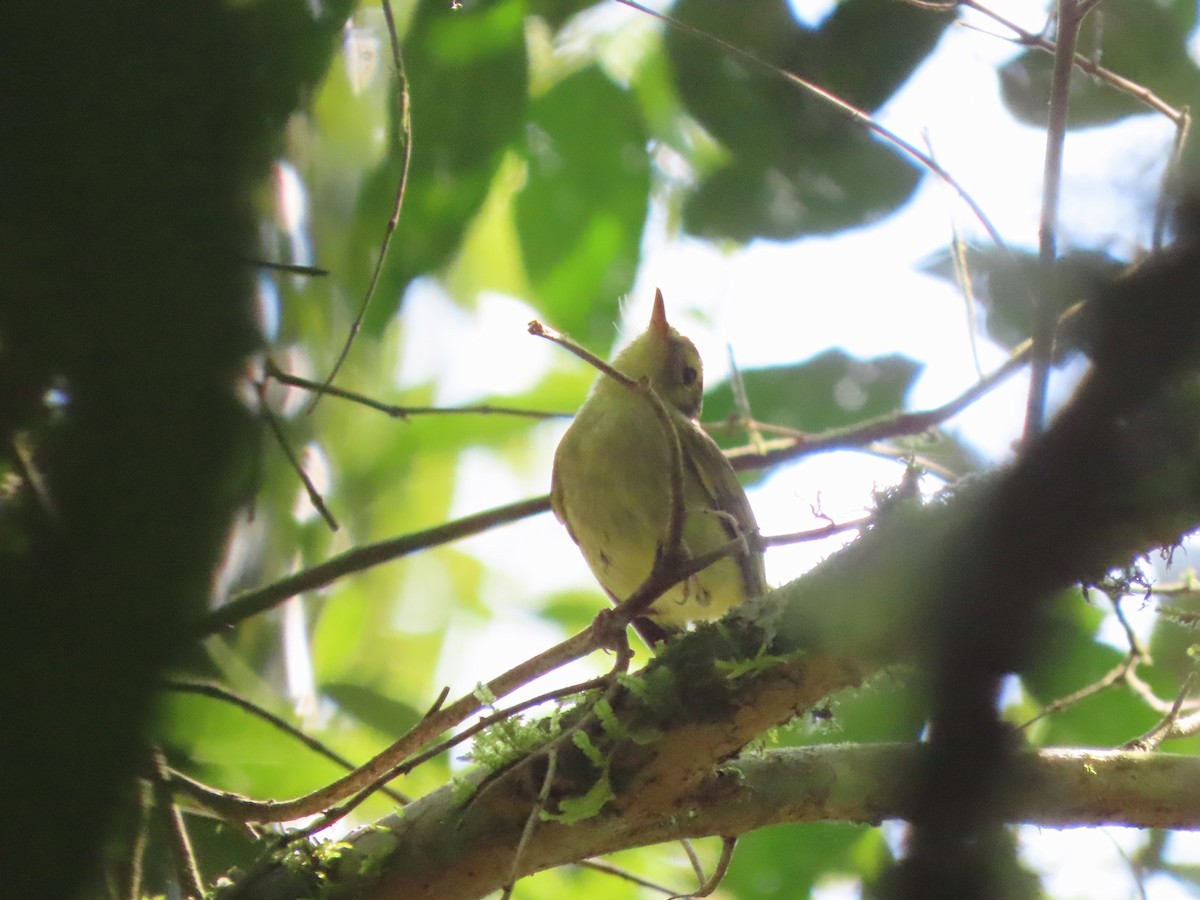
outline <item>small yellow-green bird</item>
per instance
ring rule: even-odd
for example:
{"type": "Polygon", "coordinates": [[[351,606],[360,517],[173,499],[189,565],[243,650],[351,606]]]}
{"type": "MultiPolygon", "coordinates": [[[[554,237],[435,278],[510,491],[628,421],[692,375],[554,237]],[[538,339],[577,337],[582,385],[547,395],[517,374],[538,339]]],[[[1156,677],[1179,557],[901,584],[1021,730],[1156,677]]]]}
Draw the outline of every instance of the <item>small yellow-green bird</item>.
{"type": "MultiPolygon", "coordinates": [[[[600,584],[619,602],[628,598],[650,574],[659,546],[665,542],[671,498],[669,446],[661,419],[647,397],[602,373],[556,449],[550,499],[555,516],[564,523],[600,584]]],[[[646,379],[667,409],[681,446],[683,497],[685,513],[681,550],[690,558],[712,551],[739,537],[746,538],[746,551],[720,560],[670,589],[650,608],[649,618],[670,630],[694,620],[711,620],[766,590],[762,555],[756,544],[757,526],[752,509],[732,468],[717,445],[697,423],[703,396],[702,363],[694,344],[667,323],[662,293],[657,291],[649,328],[613,359],[611,366],[632,380],[646,379]]],[[[661,629],[650,629],[657,639],[666,633],[661,629]]]]}

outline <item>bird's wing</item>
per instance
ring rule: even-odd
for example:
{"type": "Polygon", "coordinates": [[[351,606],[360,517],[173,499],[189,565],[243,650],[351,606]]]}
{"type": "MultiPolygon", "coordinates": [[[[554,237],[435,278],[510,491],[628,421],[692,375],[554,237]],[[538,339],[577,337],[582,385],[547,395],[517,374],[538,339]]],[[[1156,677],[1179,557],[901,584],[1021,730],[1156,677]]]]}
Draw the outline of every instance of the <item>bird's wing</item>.
{"type": "Polygon", "coordinates": [[[684,465],[691,469],[711,501],[711,508],[720,514],[730,538],[744,537],[750,551],[737,557],[744,577],[747,597],[761,596],[767,589],[762,553],[757,547],[758,528],[755,516],[736,474],[717,444],[695,421],[679,416],[676,421],[684,465]]]}
{"type": "Polygon", "coordinates": [[[579,541],[571,527],[567,514],[563,488],[556,463],[552,468],[551,488],[550,495],[551,508],[556,518],[563,524],[572,540],[578,545],[579,541]]]}

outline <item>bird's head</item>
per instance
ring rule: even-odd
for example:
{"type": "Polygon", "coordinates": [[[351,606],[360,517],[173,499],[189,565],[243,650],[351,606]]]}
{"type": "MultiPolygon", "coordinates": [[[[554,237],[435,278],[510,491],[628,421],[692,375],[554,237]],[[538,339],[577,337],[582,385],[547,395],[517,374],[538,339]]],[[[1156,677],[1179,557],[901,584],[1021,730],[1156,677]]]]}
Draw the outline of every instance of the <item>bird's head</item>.
{"type": "Polygon", "coordinates": [[[664,402],[689,418],[696,418],[700,412],[703,396],[703,375],[701,359],[693,343],[669,325],[666,318],[664,301],[660,290],[657,289],[649,327],[612,361],[616,369],[632,379],[647,378],[655,391],[664,402]]]}

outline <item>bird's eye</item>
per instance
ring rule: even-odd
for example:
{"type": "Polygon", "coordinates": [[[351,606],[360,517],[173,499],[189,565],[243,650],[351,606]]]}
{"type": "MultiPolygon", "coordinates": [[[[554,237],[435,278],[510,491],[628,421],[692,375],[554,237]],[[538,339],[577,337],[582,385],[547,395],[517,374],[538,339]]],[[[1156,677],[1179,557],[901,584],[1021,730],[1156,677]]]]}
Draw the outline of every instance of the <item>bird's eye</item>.
{"type": "Polygon", "coordinates": [[[688,386],[695,384],[698,378],[698,372],[696,368],[692,366],[685,366],[682,371],[681,378],[683,385],[688,386]]]}

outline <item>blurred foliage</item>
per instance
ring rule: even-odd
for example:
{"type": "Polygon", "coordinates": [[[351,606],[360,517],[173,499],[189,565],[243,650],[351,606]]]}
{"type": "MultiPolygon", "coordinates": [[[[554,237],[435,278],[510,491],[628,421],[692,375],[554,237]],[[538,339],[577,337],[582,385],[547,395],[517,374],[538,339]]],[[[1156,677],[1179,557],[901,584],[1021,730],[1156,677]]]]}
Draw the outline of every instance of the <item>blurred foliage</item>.
{"type": "Polygon", "coordinates": [[[617,300],[632,284],[647,210],[650,181],[649,161],[644,151],[646,137],[634,99],[612,82],[596,65],[567,76],[531,105],[526,150],[528,180],[515,199],[515,219],[533,291],[543,299],[548,318],[579,337],[603,333],[618,313],[617,300]]]}
{"type": "MultiPolygon", "coordinates": [[[[376,333],[392,320],[406,285],[416,275],[439,269],[450,259],[468,224],[482,203],[507,147],[518,138],[526,119],[527,92],[523,5],[519,0],[496,0],[465,16],[449,15],[445,3],[419,2],[404,38],[403,50],[412,114],[412,155],[404,201],[407,213],[401,217],[378,292],[379,301],[370,311],[367,326],[376,333]]],[[[388,156],[365,180],[354,225],[365,247],[378,244],[380,227],[392,214],[404,146],[401,122],[393,122],[388,156]]],[[[364,265],[351,283],[354,297],[364,293],[370,268],[364,265]]]]}
{"type": "MultiPolygon", "coordinates": [[[[1197,22],[1197,5],[1191,0],[1167,0],[1148,4],[1138,0],[1108,0],[1082,24],[1076,53],[1162,97],[1194,97],[1200,88],[1200,69],[1187,53],[1186,43],[1197,22]]],[[[1006,105],[1017,119],[1033,126],[1045,126],[1053,67],[1053,55],[1041,49],[1028,49],[1000,69],[1000,83],[1006,105]]],[[[1098,79],[1076,71],[1071,81],[1068,123],[1071,128],[1091,127],[1108,124],[1146,109],[1136,98],[1113,90],[1098,79]]]]}
{"type": "MultiPolygon", "coordinates": [[[[1047,297],[1059,316],[1078,302],[1092,298],[1098,287],[1117,275],[1126,265],[1119,260],[1101,251],[1067,250],[1058,260],[1052,285],[1044,285],[1045,278],[1036,253],[1022,250],[972,246],[967,248],[964,257],[971,279],[971,295],[985,314],[981,317],[985,333],[993,340],[1012,350],[1031,337],[1036,303],[1047,297]]],[[[931,274],[958,283],[951,250],[945,250],[928,259],[922,269],[931,274]]],[[[1064,331],[1078,340],[1062,349],[1071,352],[1079,349],[1078,339],[1083,337],[1076,323],[1064,331]]]]}
{"type": "MultiPolygon", "coordinates": [[[[729,151],[723,165],[704,173],[686,199],[684,225],[698,235],[746,240],[756,236],[779,238],[836,231],[864,224],[899,207],[915,188],[920,174],[913,164],[821,100],[743,58],[680,31],[667,30],[666,45],[686,110],[729,151]]],[[[681,0],[672,10],[677,19],[739,47],[752,48],[758,60],[805,78],[869,113],[882,105],[924,58],[953,17],[883,0],[843,0],[818,29],[804,27],[793,18],[785,0],[748,0],[734,5],[720,0],[681,0]]]]}
{"type": "MultiPolygon", "coordinates": [[[[487,292],[507,293],[593,350],[610,346],[621,299],[632,289],[655,208],[690,235],[730,242],[842,233],[896,212],[912,197],[922,174],[911,162],[824,103],[742,57],[674,29],[653,30],[632,10],[581,0],[415,0],[396,6],[411,115],[412,155],[402,213],[377,291],[337,386],[389,403],[425,406],[457,402],[455,372],[492,365],[497,386],[468,401],[569,413],[593,376],[559,357],[512,391],[498,386],[531,345],[488,333],[485,352],[447,340],[440,322],[479,315],[487,292]]],[[[200,262],[170,273],[143,303],[173,340],[180,337],[173,305],[154,306],[184,279],[188,310],[223,309],[229,331],[195,331],[224,367],[196,372],[202,383],[227,385],[252,342],[244,303],[212,306],[198,279],[215,259],[268,257],[330,268],[329,278],[259,272],[266,346],[280,368],[319,380],[335,359],[363,299],[394,204],[406,149],[400,90],[383,17],[373,5],[352,11],[334,3],[315,21],[305,4],[242,3],[233,29],[259,62],[235,88],[259,98],[244,110],[260,166],[214,205],[243,211],[242,238],[257,216],[260,246],[252,251],[219,231],[216,249],[201,241],[188,248],[200,262]],[[280,158],[271,189],[260,185],[269,159],[280,158]]],[[[486,627],[543,645],[588,623],[603,600],[595,590],[540,588],[532,573],[542,555],[573,551],[564,534],[553,547],[523,522],[499,533],[522,536],[488,553],[472,543],[450,544],[340,580],[195,647],[146,628],[143,642],[122,650],[184,674],[217,679],[361,763],[419,719],[445,684],[495,676],[477,650],[486,627]]],[[[271,386],[266,401],[341,526],[335,533],[312,511],[285,455],[265,427],[230,472],[208,472],[203,455],[165,456],[123,476],[164,506],[143,530],[168,532],[204,498],[227,498],[253,476],[255,499],[243,509],[216,592],[218,601],[356,548],[547,490],[554,423],[497,414],[394,417],[329,396],[308,416],[304,391],[271,386]]],[[[933,50],[953,17],[889,0],[842,0],[818,26],[799,23],[784,0],[678,0],[671,15],[831,90],[869,112],[886,105],[933,50]]],[[[242,711],[205,697],[164,695],[150,726],[130,713],[127,734],[150,733],[174,765],[197,778],[260,798],[291,798],[338,776],[336,765],[242,711]]],[[[39,306],[23,297],[5,304],[0,322],[0,424],[53,445],[70,414],[47,409],[42,397],[64,371],[85,392],[131,341],[94,342],[127,319],[39,306]]],[[[922,365],[899,352],[863,357],[835,347],[806,360],[741,373],[753,417],[813,434],[903,412],[922,365]]],[[[771,828],[742,839],[722,895],[739,898],[799,896],[842,879],[873,885],[893,856],[880,828],[834,823],[771,828]]],[[[1105,0],[1101,31],[1084,32],[1102,62],[1166,95],[1193,95],[1196,75],[1183,41],[1195,25],[1195,4],[1105,0]]],[[[1044,629],[1045,651],[1023,676],[1009,715],[1016,721],[1102,677],[1122,656],[1100,632],[1108,611],[1074,593],[1058,599],[1044,629]]],[[[781,744],[915,739],[923,728],[922,698],[905,672],[848,693],[769,739],[781,744]]],[[[967,258],[988,336],[1010,348],[1029,335],[1028,299],[1038,272],[1032,255],[972,248],[967,258]]],[[[1117,745],[1152,726],[1156,715],[1128,691],[1115,687],[1027,729],[1036,743],[1117,745]]],[[[641,889],[591,870],[561,869],[522,882],[516,896],[643,897],[641,889]]],[[[1046,55],[1029,49],[999,73],[1006,101],[1020,120],[1039,123],[1045,101],[1046,55]]],[[[1193,666],[1191,632],[1163,619],[1150,640],[1161,669],[1145,676],[1167,698],[1193,666]]],[[[206,874],[251,864],[257,851],[241,831],[202,821],[192,834],[206,874]]],[[[1098,251],[1067,253],[1055,293],[1064,309],[1121,264],[1098,251]]],[[[205,436],[223,423],[185,392],[149,395],[164,427],[205,436]]],[[[1111,121],[1140,109],[1079,75],[1076,126],[1111,121]]],[[[675,850],[652,848],[620,854],[622,865],[672,886],[692,883],[675,850]]],[[[966,472],[980,465],[972,450],[944,431],[896,442],[966,472]]],[[[125,385],[166,386],[195,360],[165,342],[125,385]]],[[[459,751],[423,766],[400,786],[415,796],[450,779],[459,751]]],[[[143,248],[100,242],[92,273],[144,265],[143,248]]],[[[161,891],[172,877],[162,833],[152,832],[146,885],[161,891]]],[[[736,412],[732,385],[719,383],[706,396],[705,421],[726,421],[736,412]]],[[[224,115],[198,105],[184,147],[226,127],[224,115]]],[[[41,229],[37,262],[50,273],[70,242],[41,229]]],[[[119,548],[123,525],[110,515],[92,528],[119,548]]],[[[376,795],[355,814],[367,822],[393,807],[376,795]]],[[[0,530],[4,550],[19,552],[23,533],[0,530]]],[[[948,255],[929,261],[927,271],[949,278],[948,255]]],[[[171,184],[176,172],[148,167],[154,183],[171,184]]],[[[109,857],[121,861],[129,843],[109,839],[109,857]]],[[[170,218],[148,219],[150,234],[170,231],[170,218]]],[[[131,788],[119,817],[127,827],[134,817],[131,788]]],[[[200,605],[193,577],[182,601],[200,605]]],[[[97,603],[126,596],[110,584],[97,603]]],[[[50,207],[67,221],[72,204],[50,207]]],[[[157,160],[155,142],[137,152],[157,160]]]]}
{"type": "MultiPolygon", "coordinates": [[[[869,360],[858,360],[839,350],[829,350],[812,359],[796,365],[745,371],[741,374],[750,411],[757,420],[815,433],[901,412],[908,391],[920,371],[920,365],[899,355],[869,360]]],[[[720,421],[736,414],[732,386],[724,382],[707,394],[703,411],[705,420],[720,421]]]]}

